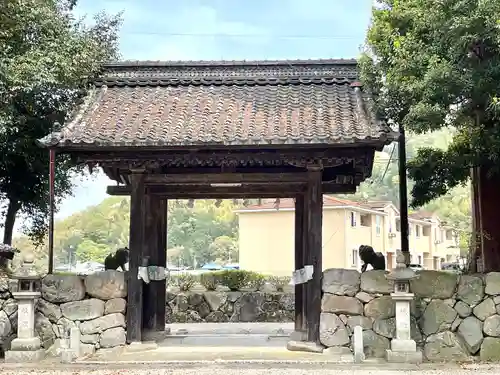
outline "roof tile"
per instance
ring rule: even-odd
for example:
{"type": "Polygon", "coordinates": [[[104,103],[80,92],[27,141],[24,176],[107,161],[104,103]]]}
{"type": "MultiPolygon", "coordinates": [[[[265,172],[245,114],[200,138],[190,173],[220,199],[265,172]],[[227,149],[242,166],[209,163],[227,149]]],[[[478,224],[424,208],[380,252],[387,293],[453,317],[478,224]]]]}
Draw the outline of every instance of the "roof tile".
{"type": "Polygon", "coordinates": [[[393,140],[395,135],[388,127],[372,117],[369,98],[356,86],[357,70],[355,62],[348,60],[319,60],[321,61],[225,62],[126,63],[107,65],[103,75],[73,118],[58,135],[60,145],[137,146],[252,145],[287,144],[352,144],[367,142],[384,144],[393,140]]]}

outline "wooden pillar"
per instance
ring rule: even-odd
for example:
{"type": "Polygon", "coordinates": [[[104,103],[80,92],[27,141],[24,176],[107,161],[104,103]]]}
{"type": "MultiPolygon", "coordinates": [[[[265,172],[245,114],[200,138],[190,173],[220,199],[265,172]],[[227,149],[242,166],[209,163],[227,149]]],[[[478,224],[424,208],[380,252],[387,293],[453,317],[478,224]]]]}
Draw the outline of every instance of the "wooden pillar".
{"type": "Polygon", "coordinates": [[[306,293],[307,341],[319,344],[319,332],[321,308],[322,288],[322,224],[323,208],[322,185],[321,186],[322,174],[321,169],[317,168],[308,170],[308,184],[305,197],[307,212],[307,232],[303,235],[307,235],[307,242],[306,265],[312,265],[314,270],[312,279],[306,285],[307,292],[306,293]]]}
{"type": "MultiPolygon", "coordinates": [[[[157,228],[156,233],[156,252],[154,261],[154,265],[166,268],[167,230],[167,200],[163,199],[158,201],[158,211],[159,217],[156,223],[157,228]]],[[[165,331],[166,297],[166,279],[155,281],[154,284],[155,306],[154,305],[155,313],[155,320],[154,331],[165,331]]]]}
{"type": "MultiPolygon", "coordinates": [[[[144,256],[149,256],[149,266],[157,266],[166,267],[166,201],[154,195],[148,195],[146,199],[145,230],[145,247],[144,256]]],[[[142,326],[144,330],[149,332],[154,331],[164,331],[165,327],[165,319],[166,297],[165,293],[166,287],[166,280],[151,280],[149,284],[143,284],[144,297],[142,326]]]]}
{"type": "MultiPolygon", "coordinates": [[[[304,195],[298,195],[295,199],[295,270],[300,269],[304,267],[305,263],[305,250],[307,247],[305,242],[304,229],[305,231],[304,224],[306,221],[305,200],[304,195]]],[[[301,337],[305,338],[306,327],[306,323],[304,315],[305,311],[305,284],[295,285],[295,330],[301,337]]]]}
{"type": "Polygon", "coordinates": [[[144,183],[145,177],[144,171],[134,172],[130,175],[131,185],[130,220],[129,247],[130,252],[129,267],[127,274],[127,287],[128,291],[126,319],[127,339],[127,343],[136,342],[142,341],[142,323],[143,301],[143,281],[137,278],[138,273],[138,269],[142,261],[145,235],[145,187],[144,183]]]}

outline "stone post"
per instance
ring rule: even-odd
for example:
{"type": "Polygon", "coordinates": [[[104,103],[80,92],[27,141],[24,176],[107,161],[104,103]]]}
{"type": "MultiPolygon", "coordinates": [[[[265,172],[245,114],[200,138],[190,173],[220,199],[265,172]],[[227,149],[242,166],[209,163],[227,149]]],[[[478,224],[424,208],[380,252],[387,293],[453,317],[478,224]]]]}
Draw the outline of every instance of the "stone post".
{"type": "Polygon", "coordinates": [[[397,264],[395,269],[385,277],[394,282],[395,291],[390,295],[395,302],[396,320],[396,337],[391,342],[391,349],[387,349],[386,356],[388,362],[399,363],[422,363],[422,352],[417,349],[415,341],[411,339],[410,312],[410,304],[414,297],[414,293],[410,293],[410,280],[419,276],[411,269],[406,267],[404,254],[398,250],[396,260],[397,264]]]}
{"type": "Polygon", "coordinates": [[[33,362],[43,359],[45,352],[41,347],[41,340],[35,333],[35,305],[36,301],[41,295],[39,290],[40,278],[34,267],[34,257],[32,253],[24,254],[22,266],[14,273],[10,282],[10,289],[13,296],[17,301],[18,305],[18,319],[17,338],[11,342],[11,349],[5,353],[5,362],[33,362]]]}
{"type": "Polygon", "coordinates": [[[354,362],[357,363],[362,363],[365,359],[364,349],[363,338],[363,331],[362,327],[358,325],[354,327],[353,340],[354,362]]]}

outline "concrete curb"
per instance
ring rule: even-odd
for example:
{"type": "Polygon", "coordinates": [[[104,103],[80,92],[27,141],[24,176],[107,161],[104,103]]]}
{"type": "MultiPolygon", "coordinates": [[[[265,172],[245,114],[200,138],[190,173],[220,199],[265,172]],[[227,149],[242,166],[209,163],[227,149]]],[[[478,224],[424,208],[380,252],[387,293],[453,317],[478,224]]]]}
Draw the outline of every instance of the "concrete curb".
{"type": "Polygon", "coordinates": [[[260,360],[256,359],[242,360],[230,360],[216,359],[214,360],[169,360],[161,361],[159,360],[143,361],[76,361],[75,364],[94,365],[104,365],[108,364],[115,365],[137,365],[166,364],[164,365],[173,364],[182,364],[187,365],[194,364],[198,365],[217,364],[294,364],[331,364],[342,365],[347,364],[333,360],[260,360]]]}
{"type": "Polygon", "coordinates": [[[487,370],[500,370],[500,364],[491,364],[485,363],[468,365],[452,363],[424,363],[419,365],[405,364],[394,365],[381,360],[368,360],[361,364],[349,363],[340,363],[334,360],[279,360],[252,359],[248,360],[185,360],[139,361],[92,361],[78,360],[67,365],[56,361],[51,361],[35,363],[0,363],[0,370],[17,369],[25,371],[47,371],[62,370],[70,372],[74,370],[96,370],[96,365],[101,370],[112,370],[119,369],[136,370],[198,368],[226,368],[234,369],[234,365],[243,368],[262,369],[277,368],[303,368],[308,370],[319,369],[360,370],[383,374],[389,371],[438,371],[449,372],[455,370],[470,371],[487,370]]]}
{"type": "MultiPolygon", "coordinates": [[[[365,363],[361,364],[345,363],[340,363],[334,360],[209,360],[172,360],[168,361],[78,361],[67,364],[57,363],[48,363],[0,364],[0,368],[11,369],[59,370],[62,369],[70,371],[80,369],[84,370],[88,368],[95,370],[97,365],[102,370],[113,368],[119,368],[133,370],[137,369],[158,368],[190,368],[225,367],[234,368],[234,366],[239,366],[239,368],[262,368],[266,369],[272,367],[308,368],[309,369],[316,368],[363,369],[386,371],[388,368],[386,363],[365,363]]],[[[411,365],[409,366],[398,366],[398,369],[405,370],[417,370],[421,369],[419,366],[411,365]]]]}

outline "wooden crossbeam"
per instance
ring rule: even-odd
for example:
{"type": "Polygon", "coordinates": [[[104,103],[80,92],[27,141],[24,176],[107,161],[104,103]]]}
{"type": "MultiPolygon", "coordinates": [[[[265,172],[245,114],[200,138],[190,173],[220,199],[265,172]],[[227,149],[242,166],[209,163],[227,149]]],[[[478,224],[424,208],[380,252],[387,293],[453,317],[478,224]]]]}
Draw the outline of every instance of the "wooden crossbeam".
{"type": "Polygon", "coordinates": [[[174,184],[192,184],[196,185],[222,183],[260,184],[265,183],[279,182],[280,183],[295,183],[300,182],[305,183],[307,179],[306,173],[221,173],[207,174],[175,174],[151,175],[146,177],[146,184],[159,184],[163,185],[174,184]]]}
{"type": "MultiPolygon", "coordinates": [[[[167,199],[210,199],[225,198],[229,199],[236,198],[269,198],[290,197],[305,192],[305,185],[301,184],[283,184],[276,183],[270,184],[232,186],[218,186],[214,187],[209,185],[150,185],[146,187],[146,193],[157,195],[167,199]]],[[[332,183],[322,183],[322,189],[325,194],[348,193],[355,193],[356,187],[352,185],[340,185],[332,183]]],[[[115,196],[129,196],[131,191],[129,186],[107,186],[107,194],[115,196]]]]}

